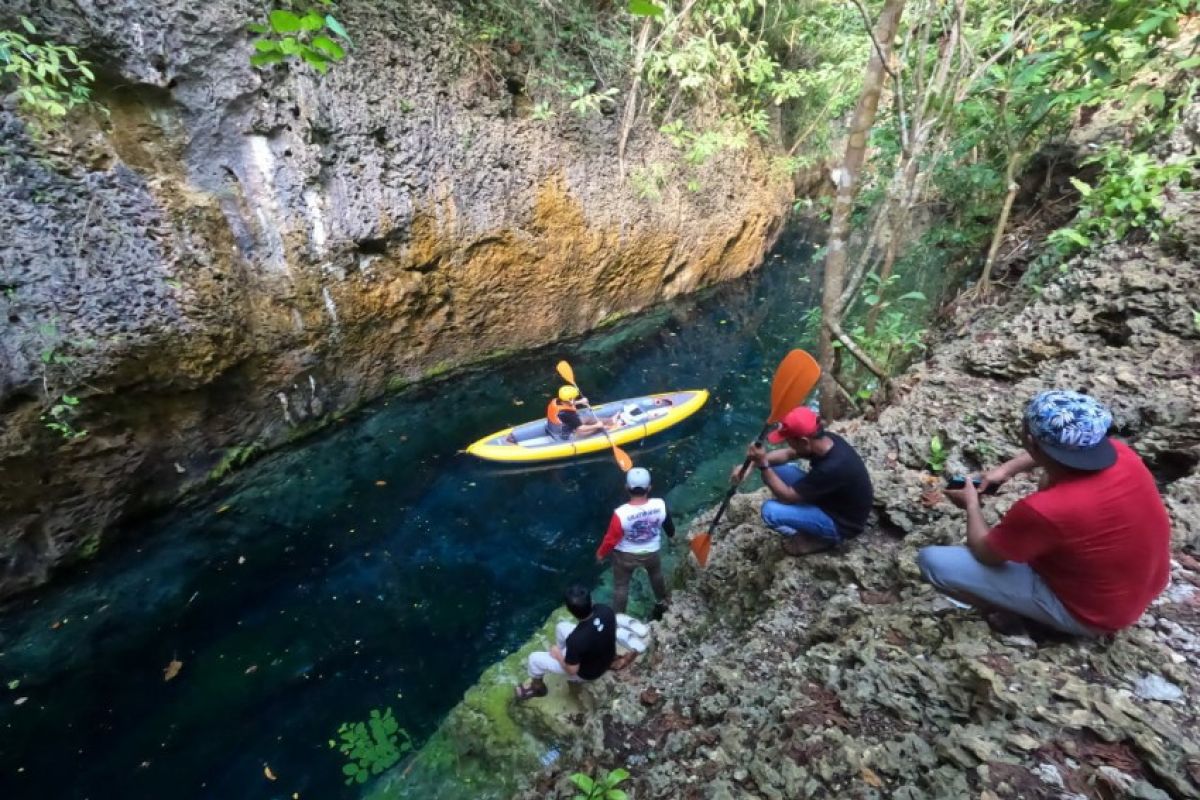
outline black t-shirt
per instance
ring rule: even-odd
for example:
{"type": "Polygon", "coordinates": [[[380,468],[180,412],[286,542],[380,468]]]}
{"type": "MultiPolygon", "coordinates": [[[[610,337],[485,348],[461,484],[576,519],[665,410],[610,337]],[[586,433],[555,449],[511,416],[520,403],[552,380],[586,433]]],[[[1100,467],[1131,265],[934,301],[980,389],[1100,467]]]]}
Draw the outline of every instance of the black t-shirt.
{"type": "Polygon", "coordinates": [[[563,431],[567,434],[571,434],[583,424],[578,412],[571,410],[563,410],[558,413],[559,422],[563,427],[563,431]]]}
{"type": "Polygon", "coordinates": [[[835,444],[824,456],[810,459],[810,466],[806,476],[792,487],[801,497],[802,501],[816,506],[830,516],[843,539],[861,534],[873,503],[873,490],[869,474],[860,456],[849,443],[836,434],[826,433],[835,444]]]}
{"type": "Polygon", "coordinates": [[[578,677],[587,680],[594,680],[602,676],[609,668],[616,654],[616,621],[614,611],[607,605],[595,604],[591,615],[579,623],[566,640],[564,663],[571,665],[579,665],[578,677]]]}

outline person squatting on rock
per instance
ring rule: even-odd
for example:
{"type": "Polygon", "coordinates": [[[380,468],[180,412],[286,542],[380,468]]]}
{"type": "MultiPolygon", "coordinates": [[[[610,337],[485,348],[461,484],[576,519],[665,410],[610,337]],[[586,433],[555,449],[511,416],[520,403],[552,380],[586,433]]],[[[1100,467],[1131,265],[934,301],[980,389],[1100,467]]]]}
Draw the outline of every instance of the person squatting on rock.
{"type": "Polygon", "coordinates": [[[625,614],[631,577],[639,567],[646,569],[656,600],[652,618],[659,620],[666,611],[668,595],[662,572],[660,553],[662,533],[674,538],[675,527],[664,500],[650,497],[651,481],[650,471],[636,466],[626,474],[625,486],[630,496],[630,501],[614,510],[606,534],[596,552],[597,563],[612,553],[614,584],[611,607],[619,614],[625,614]]]}
{"type": "Polygon", "coordinates": [[[1045,472],[1038,490],[1015,504],[990,531],[981,512],[978,492],[970,480],[962,490],[946,490],[948,498],[967,513],[967,546],[932,546],[921,549],[917,560],[923,576],[943,593],[979,608],[998,631],[1017,632],[1021,617],[1072,635],[1093,636],[1111,633],[1133,624],[1168,583],[1170,564],[1170,521],[1149,469],[1127,445],[1108,437],[1112,414],[1096,399],[1073,391],[1042,391],[1027,404],[1023,417],[1022,442],[1026,452],[982,474],[981,490],[1039,466],[1045,472]]]}
{"type": "Polygon", "coordinates": [[[578,622],[561,621],[556,626],[556,644],[547,651],[532,652],[528,659],[529,684],[515,688],[517,700],[524,700],[545,696],[548,692],[544,679],[545,674],[552,673],[566,676],[571,681],[592,681],[601,677],[610,669],[623,669],[645,645],[637,636],[644,636],[648,631],[643,624],[622,615],[624,624],[630,629],[621,631],[623,640],[633,649],[619,659],[616,655],[616,643],[619,631],[618,616],[608,605],[593,604],[589,590],[579,585],[572,585],[565,593],[566,607],[578,622]]]}
{"type": "MultiPolygon", "coordinates": [[[[774,444],[786,443],[785,447],[769,451],[754,443],[747,452],[774,498],[763,504],[761,517],[769,527],[784,536],[783,548],[790,555],[803,555],[827,550],[862,532],[873,503],[873,489],[868,472],[859,454],[842,437],[824,430],[817,414],[807,407],[797,407],[787,414],[778,428],[769,434],[768,441],[774,444]],[[808,471],[790,462],[800,458],[809,459],[808,471]]],[[[734,469],[733,480],[737,481],[740,465],[734,469]]]]}

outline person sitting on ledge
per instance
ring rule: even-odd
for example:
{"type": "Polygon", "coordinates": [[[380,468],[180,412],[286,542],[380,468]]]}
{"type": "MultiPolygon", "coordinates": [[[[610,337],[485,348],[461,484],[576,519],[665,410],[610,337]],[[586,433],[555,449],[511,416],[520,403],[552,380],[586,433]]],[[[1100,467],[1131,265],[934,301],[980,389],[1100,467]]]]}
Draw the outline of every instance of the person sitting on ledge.
{"type": "Polygon", "coordinates": [[[612,608],[602,604],[593,604],[589,590],[579,585],[572,585],[565,593],[566,608],[579,621],[575,624],[564,621],[556,624],[556,644],[548,650],[531,653],[528,659],[529,684],[516,687],[515,692],[519,701],[545,696],[549,693],[543,677],[548,673],[564,675],[571,681],[592,681],[601,677],[610,669],[623,669],[638,654],[632,650],[621,657],[616,657],[616,646],[618,621],[612,608]]]}
{"type": "MultiPolygon", "coordinates": [[[[783,536],[783,549],[787,554],[800,556],[828,550],[861,533],[869,515],[873,501],[873,490],[869,474],[858,452],[841,437],[824,429],[816,412],[803,406],[791,410],[767,439],[772,443],[786,443],[785,447],[769,451],[754,443],[747,451],[752,463],[758,467],[762,481],[775,498],[762,504],[761,516],[766,525],[783,536]],[[803,457],[810,462],[807,471],[789,462],[803,457]]],[[[741,466],[735,468],[730,479],[737,481],[741,466]]]]}
{"type": "Polygon", "coordinates": [[[1042,391],[1025,407],[1022,436],[1025,452],[982,475],[981,490],[1038,466],[1045,472],[1038,490],[1014,504],[998,525],[989,530],[981,512],[978,491],[969,479],[962,490],[945,490],[950,501],[967,512],[966,546],[925,546],[917,557],[924,578],[946,595],[981,609],[992,627],[1002,633],[1021,633],[1027,620],[1072,635],[1089,637],[1108,634],[1132,625],[1168,584],[1170,561],[1170,521],[1152,476],[1137,454],[1125,444],[1108,437],[1112,415],[1097,399],[1072,391],[1042,391]]]}

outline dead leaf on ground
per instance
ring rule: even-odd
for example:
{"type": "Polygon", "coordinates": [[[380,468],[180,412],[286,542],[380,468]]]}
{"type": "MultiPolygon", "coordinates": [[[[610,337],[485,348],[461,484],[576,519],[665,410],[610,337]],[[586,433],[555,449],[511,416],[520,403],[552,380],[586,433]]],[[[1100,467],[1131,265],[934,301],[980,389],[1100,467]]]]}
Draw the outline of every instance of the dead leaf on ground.
{"type": "Polygon", "coordinates": [[[861,766],[861,774],[864,781],[871,786],[875,788],[880,788],[883,786],[883,782],[877,774],[867,766],[861,766]]]}
{"type": "Polygon", "coordinates": [[[940,504],[944,497],[942,491],[938,489],[930,489],[922,492],[920,500],[921,504],[927,508],[932,508],[940,504]]]}
{"type": "Polygon", "coordinates": [[[164,682],[169,681],[176,677],[182,669],[183,662],[174,658],[164,669],[164,682]]]}

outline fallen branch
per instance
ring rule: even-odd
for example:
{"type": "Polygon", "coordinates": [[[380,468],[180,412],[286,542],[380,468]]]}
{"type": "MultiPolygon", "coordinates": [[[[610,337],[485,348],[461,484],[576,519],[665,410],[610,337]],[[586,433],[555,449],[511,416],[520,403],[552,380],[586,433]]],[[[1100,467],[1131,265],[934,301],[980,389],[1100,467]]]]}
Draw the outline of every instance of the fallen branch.
{"type": "Polygon", "coordinates": [[[831,320],[824,320],[823,324],[836,339],[867,369],[879,379],[887,397],[890,392],[890,378],[844,331],[838,322],[831,320]]]}

